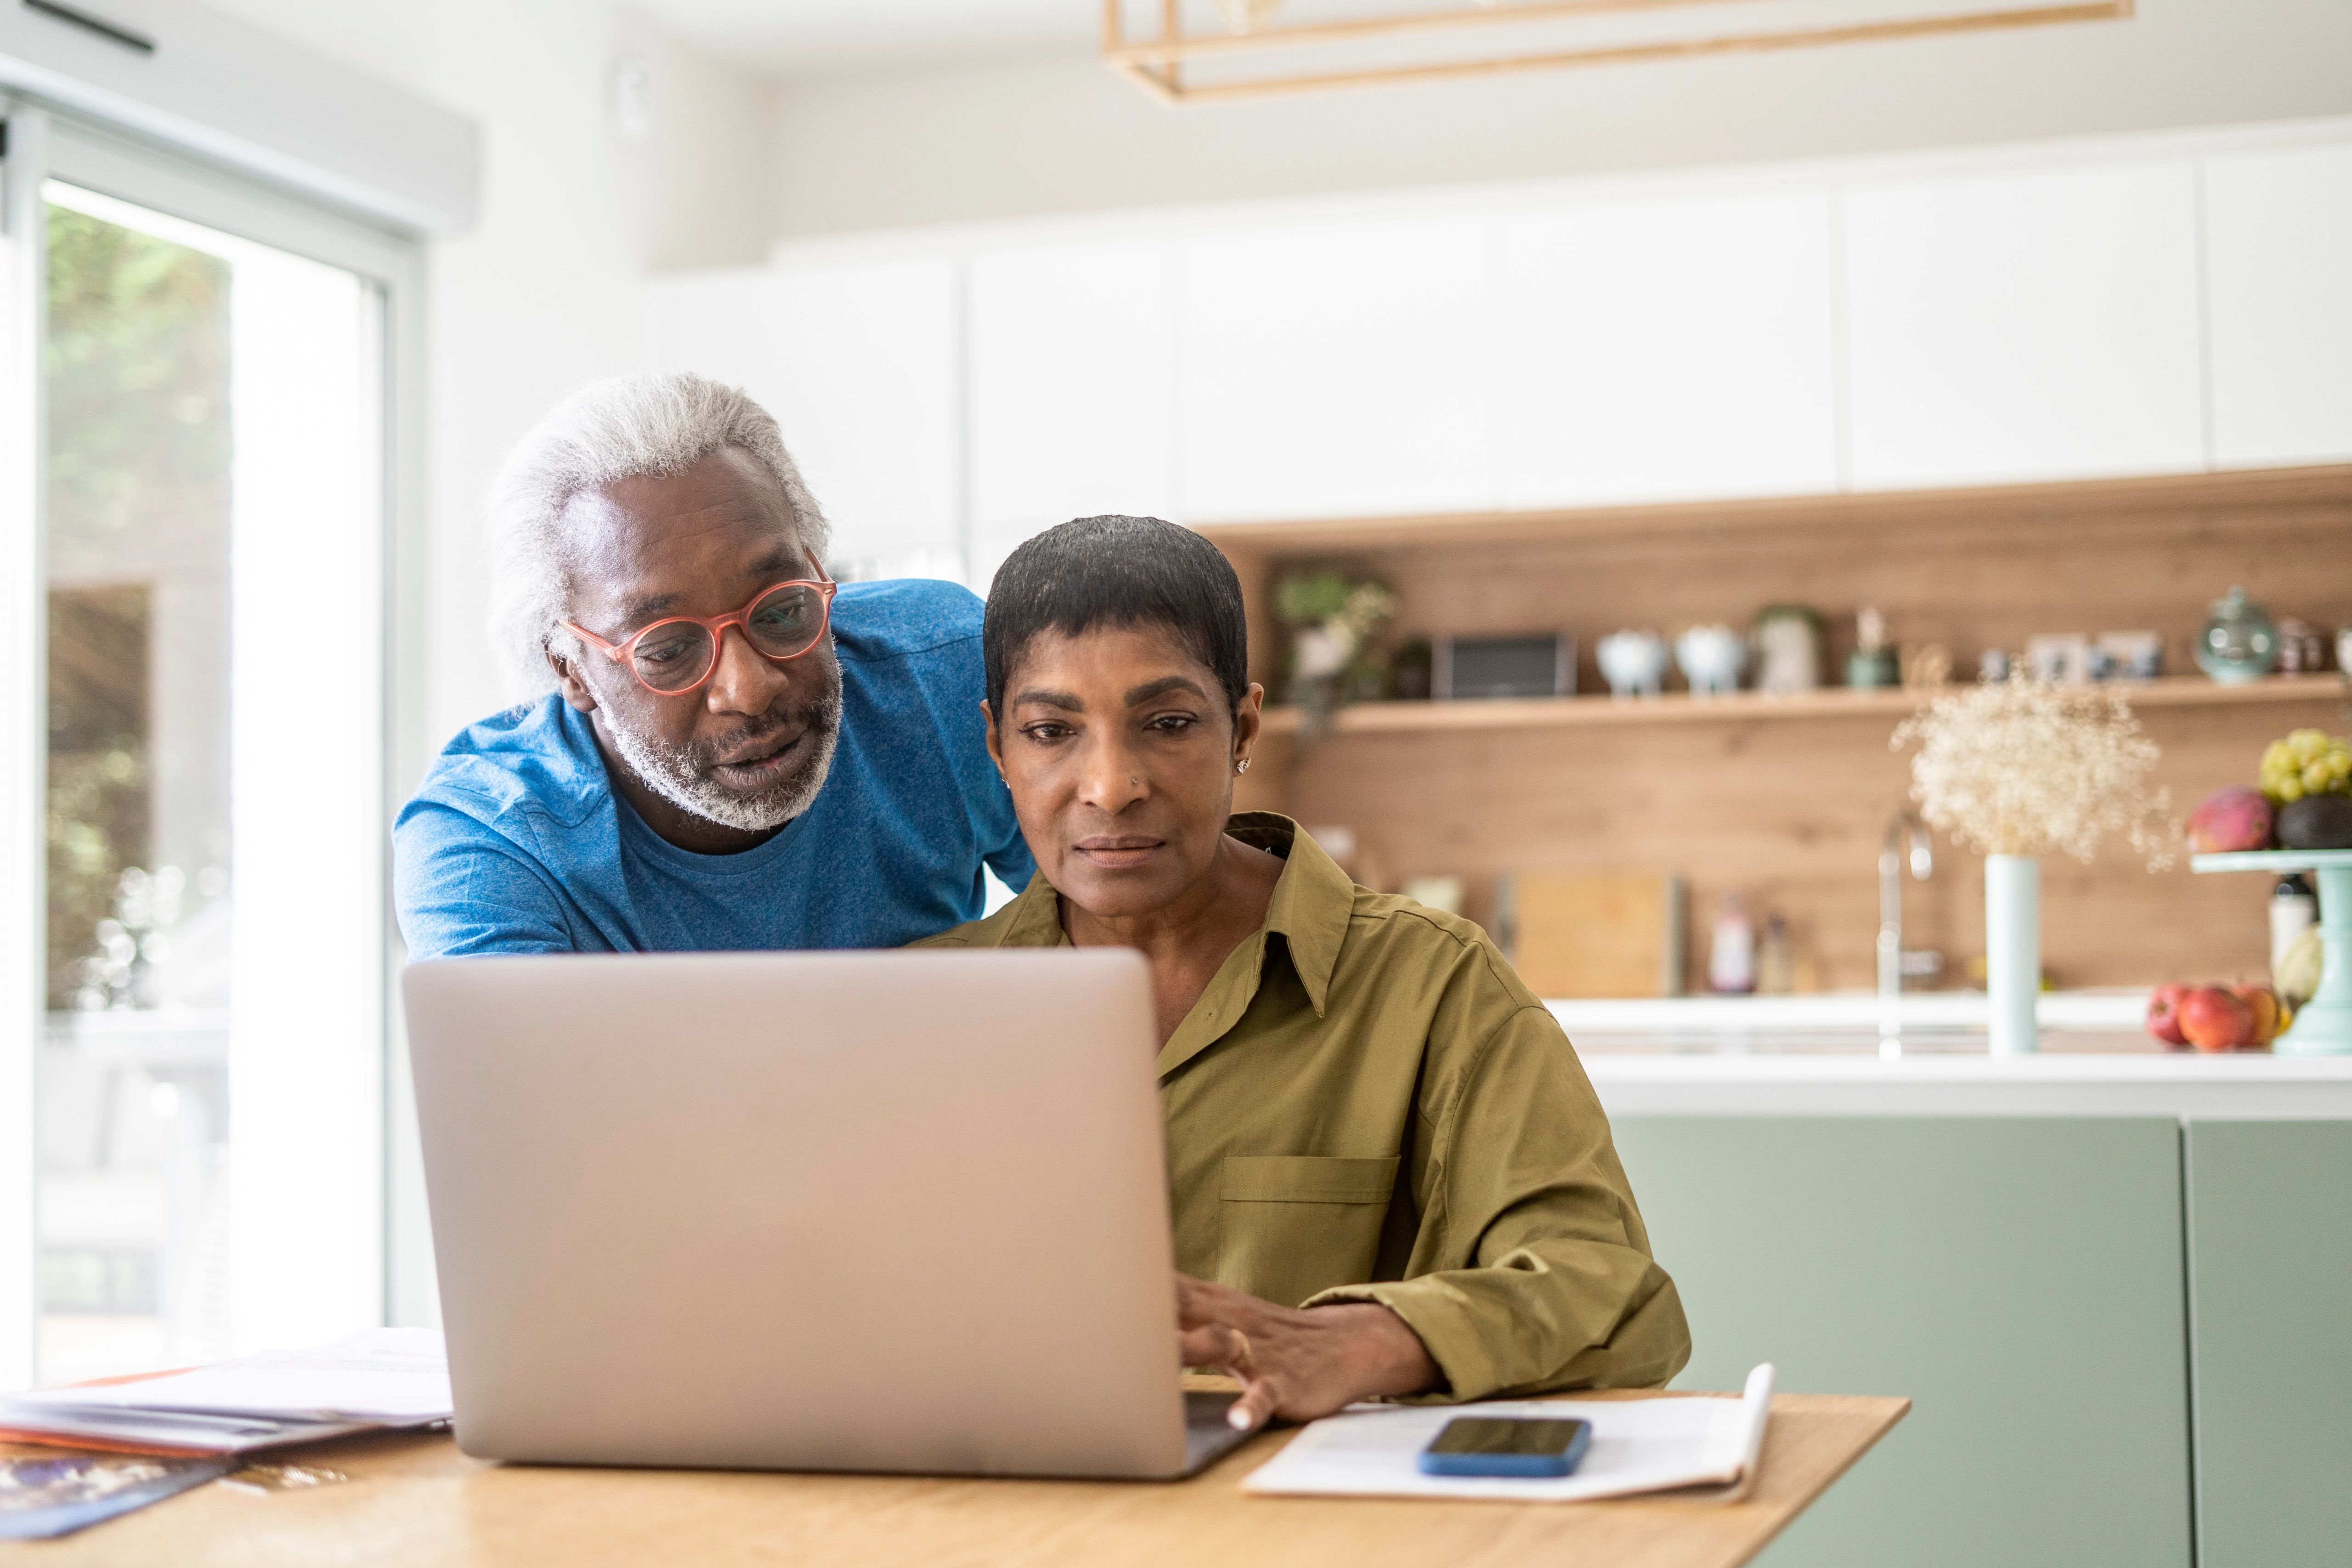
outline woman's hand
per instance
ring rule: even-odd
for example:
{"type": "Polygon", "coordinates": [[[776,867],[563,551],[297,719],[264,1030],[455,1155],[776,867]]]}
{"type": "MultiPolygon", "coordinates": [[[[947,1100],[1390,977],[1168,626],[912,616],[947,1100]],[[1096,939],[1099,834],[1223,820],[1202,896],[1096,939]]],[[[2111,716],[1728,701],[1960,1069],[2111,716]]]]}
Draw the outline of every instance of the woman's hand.
{"type": "Polygon", "coordinates": [[[1253,1429],[1275,1415],[1303,1421],[1328,1415],[1359,1399],[1425,1392],[1440,1384],[1440,1373],[1417,1335],[1391,1309],[1373,1303],[1342,1303],[1306,1310],[1288,1309],[1225,1287],[1179,1274],[1177,1278],[1180,1364],[1224,1372],[1244,1383],[1244,1392],[1227,1417],[1238,1429],[1253,1429]]]}

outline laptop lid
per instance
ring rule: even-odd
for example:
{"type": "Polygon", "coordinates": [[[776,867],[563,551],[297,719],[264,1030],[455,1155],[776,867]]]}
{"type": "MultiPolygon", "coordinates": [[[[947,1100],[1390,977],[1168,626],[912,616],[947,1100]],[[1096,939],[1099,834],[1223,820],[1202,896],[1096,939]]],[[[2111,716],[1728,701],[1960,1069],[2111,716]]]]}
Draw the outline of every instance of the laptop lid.
{"type": "Polygon", "coordinates": [[[1105,1477],[1170,1477],[1185,1469],[1185,1423],[1174,1362],[1171,1255],[1145,963],[1130,951],[477,957],[411,965],[404,990],[460,1446],[478,1457],[577,1463],[1105,1477]]]}

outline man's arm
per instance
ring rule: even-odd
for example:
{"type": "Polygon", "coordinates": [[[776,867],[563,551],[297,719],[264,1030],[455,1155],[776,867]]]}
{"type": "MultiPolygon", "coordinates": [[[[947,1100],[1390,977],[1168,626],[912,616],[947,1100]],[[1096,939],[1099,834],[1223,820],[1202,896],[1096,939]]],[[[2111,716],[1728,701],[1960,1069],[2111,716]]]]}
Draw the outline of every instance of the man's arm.
{"type": "Polygon", "coordinates": [[[1428,1194],[1406,1279],[1327,1290],[1307,1302],[1374,1301],[1390,1308],[1419,1335],[1456,1400],[1569,1387],[1664,1385],[1689,1359],[1690,1337],[1675,1284],[1655,1261],[1601,1107],[1557,1021],[1539,1005],[1516,1005],[1478,1040],[1462,1073],[1440,1076],[1431,1159],[1437,1184],[1428,1194]]]}
{"type": "Polygon", "coordinates": [[[394,830],[394,884],[398,923],[411,959],[578,951],[562,898],[542,869],[480,823],[447,808],[418,805],[404,811],[394,830]]]}
{"type": "Polygon", "coordinates": [[[1024,889],[1035,871],[1034,860],[1015,823],[1007,840],[984,856],[986,864],[1012,892],[1018,893],[1024,889]]]}

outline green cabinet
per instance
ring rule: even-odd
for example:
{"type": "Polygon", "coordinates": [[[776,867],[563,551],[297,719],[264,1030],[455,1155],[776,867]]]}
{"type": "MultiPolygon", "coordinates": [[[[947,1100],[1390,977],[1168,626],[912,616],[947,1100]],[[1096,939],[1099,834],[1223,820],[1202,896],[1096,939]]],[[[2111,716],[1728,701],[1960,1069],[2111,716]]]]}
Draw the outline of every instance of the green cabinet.
{"type": "Polygon", "coordinates": [[[1695,1356],[1676,1387],[1734,1390],[1755,1362],[1774,1361],[1785,1391],[1907,1394],[1914,1413],[1761,1558],[1771,1568],[2189,1568],[2191,1533],[2180,1123],[2169,1119],[1781,1118],[1628,1117],[1614,1121],[1617,1141],[1660,1258],[1680,1286],[1694,1332],[1695,1356]]]}
{"type": "Polygon", "coordinates": [[[2352,1560],[2352,1122],[2199,1121],[2188,1123],[2185,1141],[2199,1558],[2200,1568],[2285,1568],[2352,1560]]]}

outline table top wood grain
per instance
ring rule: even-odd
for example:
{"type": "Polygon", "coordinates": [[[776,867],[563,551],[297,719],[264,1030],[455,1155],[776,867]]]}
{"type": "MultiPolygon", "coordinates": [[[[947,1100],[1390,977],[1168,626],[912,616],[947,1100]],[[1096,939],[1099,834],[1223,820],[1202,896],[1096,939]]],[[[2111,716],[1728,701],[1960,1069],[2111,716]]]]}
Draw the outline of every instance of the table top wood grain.
{"type": "Polygon", "coordinates": [[[212,1484],[59,1542],[0,1551],[0,1562],[36,1555],[44,1567],[320,1568],[461,1564],[468,1568],[588,1568],[676,1562],[707,1567],[835,1562],[869,1568],[1064,1568],[1341,1565],[1350,1568],[1522,1568],[1532,1563],[1576,1563],[1589,1568],[1733,1568],[1747,1562],[1904,1416],[1910,1402],[1896,1397],[1776,1395],[1757,1483],[1743,1500],[1692,1492],[1567,1505],[1245,1497],[1239,1485],[1296,1430],[1265,1432],[1200,1476],[1177,1483],[1115,1483],[509,1466],[468,1458],[443,1434],[372,1436],[296,1451],[288,1460],[342,1473],[343,1483],[260,1493],[212,1484]]]}

